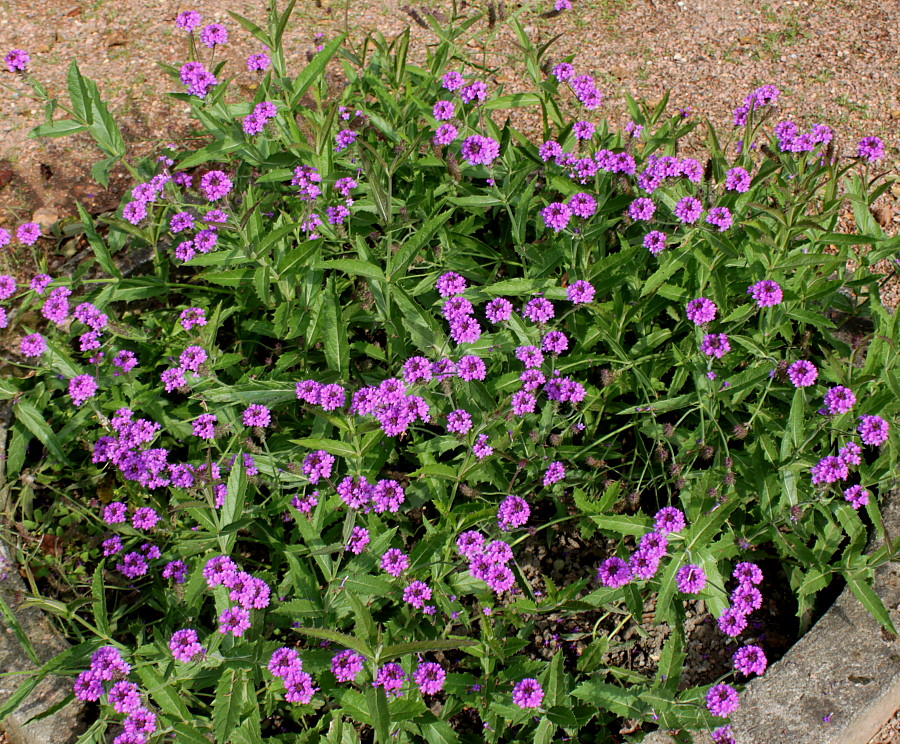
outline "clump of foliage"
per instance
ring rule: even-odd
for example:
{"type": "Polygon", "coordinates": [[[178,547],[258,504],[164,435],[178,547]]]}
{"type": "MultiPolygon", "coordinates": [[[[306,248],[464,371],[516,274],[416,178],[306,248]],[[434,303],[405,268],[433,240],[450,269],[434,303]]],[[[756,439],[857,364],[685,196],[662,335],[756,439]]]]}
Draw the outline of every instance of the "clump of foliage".
{"type": "MultiPolygon", "coordinates": [[[[68,604],[35,595],[28,602],[70,619],[77,644],[38,671],[0,711],[7,715],[46,673],[72,674],[76,697],[99,703],[100,715],[79,742],[259,742],[598,741],[626,718],[636,730],[708,728],[721,743],[732,739],[725,719],[737,705],[736,685],[766,668],[765,648],[747,641],[747,620],[761,605],[759,560],[780,561],[805,617],[819,592],[840,575],[887,629],[891,619],[870,586],[873,569],[893,556],[892,544],[864,555],[867,534],[882,530],[878,506],[896,473],[897,320],[880,306],[878,281],[866,267],[895,251],[867,210],[890,181],[872,170],[884,147],[872,137],[843,157],[827,126],[805,133],[777,118],[777,90],[767,85],[747,94],[726,142],[707,124],[707,158],[676,155],[697,120],[629,100],[630,121],[620,130],[601,117],[603,93],[570,61],[551,66],[512,16],[534,91],[506,95],[462,44],[482,17],[424,18],[436,37],[422,66],[407,60],[409,37],[328,40],[299,74],[291,75],[281,45],[292,5],[260,25],[233,15],[265,48],[246,61],[259,83],[252,101],[231,101],[222,61],[211,69],[202,62],[227,40],[225,28],[184,12],[176,23],[190,38],[191,61],[168,69],[209,140],[133,164],[95,85],[71,65],[67,107],[29,78],[48,111],[39,136],[89,131],[106,156],[92,171],[101,182],[120,161],[139,179],[115,216],[79,216],[95,260],[69,277],[2,278],[3,319],[16,336],[19,373],[1,383],[12,414],[5,469],[17,517],[26,526],[81,531],[83,601],[68,604]],[[735,650],[733,674],[700,687],[679,684],[685,656],[685,600],[701,599],[735,650]],[[655,669],[632,670],[609,663],[611,627],[642,617],[648,602],[671,631],[655,669]],[[591,542],[603,555],[568,586],[523,567],[525,546],[554,547],[563,531],[591,542]],[[535,626],[546,617],[581,619],[579,653],[536,654],[535,626]],[[524,106],[541,111],[542,143],[531,142],[503,113],[524,106]],[[861,234],[836,233],[840,204],[851,198],[861,234]],[[346,84],[336,98],[327,96],[325,66],[339,61],[346,84]],[[144,251],[151,260],[123,275],[121,257],[144,251]],[[849,337],[838,326],[851,320],[865,332],[849,337]]],[[[16,233],[24,245],[38,241],[41,228],[26,223],[16,233]]],[[[24,75],[28,65],[18,53],[8,65],[24,75]]]]}

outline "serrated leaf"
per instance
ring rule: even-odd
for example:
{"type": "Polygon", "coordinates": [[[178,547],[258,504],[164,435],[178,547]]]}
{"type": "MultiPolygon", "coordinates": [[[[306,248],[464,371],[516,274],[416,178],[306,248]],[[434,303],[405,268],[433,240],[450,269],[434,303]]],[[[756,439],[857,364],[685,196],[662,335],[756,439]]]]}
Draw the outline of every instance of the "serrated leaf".
{"type": "Polygon", "coordinates": [[[848,575],[847,580],[848,585],[854,594],[868,612],[891,634],[898,635],[889,613],[882,600],[875,591],[870,584],[856,576],[848,575]]]}
{"type": "Polygon", "coordinates": [[[63,448],[56,435],[49,427],[44,416],[30,403],[24,399],[20,399],[13,408],[17,419],[39,440],[44,444],[54,457],[66,465],[70,464],[63,448]]]}
{"type": "Polygon", "coordinates": [[[230,669],[223,672],[217,685],[215,698],[213,702],[213,731],[218,744],[227,744],[234,730],[240,725],[242,713],[247,697],[247,682],[244,670],[238,669],[230,669]]]}
{"type": "Polygon", "coordinates": [[[643,708],[637,695],[611,684],[590,680],[576,687],[572,692],[573,696],[591,705],[603,708],[623,717],[641,719],[643,715],[643,708]]]}
{"type": "Polygon", "coordinates": [[[353,650],[370,659],[374,658],[374,652],[367,644],[352,636],[338,632],[324,629],[302,627],[298,627],[293,630],[300,634],[331,641],[353,650]]]}

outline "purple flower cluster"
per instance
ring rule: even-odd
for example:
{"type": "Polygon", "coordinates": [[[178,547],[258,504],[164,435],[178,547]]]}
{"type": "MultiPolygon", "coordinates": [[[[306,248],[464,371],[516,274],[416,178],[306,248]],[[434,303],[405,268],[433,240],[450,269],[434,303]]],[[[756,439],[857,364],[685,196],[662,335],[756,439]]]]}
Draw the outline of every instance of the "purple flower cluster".
{"type": "Polygon", "coordinates": [[[708,709],[713,716],[724,718],[728,716],[739,707],[739,697],[737,691],[729,685],[725,684],[717,684],[710,688],[706,697],[706,705],[708,709]]]}
{"type": "Polygon", "coordinates": [[[706,334],[702,340],[700,346],[701,351],[706,355],[719,359],[723,357],[726,353],[730,351],[730,344],[725,334],[706,334]]]}
{"type": "Polygon", "coordinates": [[[380,562],[380,568],[393,577],[398,577],[409,568],[410,562],[408,556],[398,549],[394,548],[386,551],[382,556],[380,562]]]}
{"type": "Polygon", "coordinates": [[[322,181],[322,176],[315,167],[311,166],[301,165],[294,168],[294,175],[291,181],[291,185],[299,188],[299,198],[304,201],[313,201],[321,195],[321,189],[317,184],[322,181]]]}
{"type": "Polygon", "coordinates": [[[592,76],[586,75],[574,76],[568,77],[568,82],[575,95],[586,109],[591,110],[598,108],[602,104],[603,98],[603,94],[597,89],[595,80],[592,76]]]}
{"type": "Polygon", "coordinates": [[[190,95],[194,95],[202,99],[206,97],[212,87],[218,84],[218,79],[199,62],[188,62],[181,67],[180,72],[180,79],[183,85],[186,86],[190,95]]]}
{"type": "Polygon", "coordinates": [[[749,191],[751,180],[749,173],[743,168],[739,167],[735,167],[726,172],[725,189],[730,191],[734,191],[740,193],[745,193],[749,191]]]}
{"type": "Polygon", "coordinates": [[[296,649],[286,647],[282,647],[273,652],[268,665],[269,671],[276,677],[282,679],[285,686],[285,701],[296,704],[309,704],[318,688],[314,686],[313,677],[308,673],[303,671],[302,662],[296,649]]]}
{"type": "Polygon", "coordinates": [[[410,425],[418,419],[426,423],[430,421],[430,408],[421,396],[407,395],[405,385],[400,379],[390,378],[377,385],[361,388],[353,396],[350,408],[351,413],[362,416],[372,416],[378,420],[384,432],[389,436],[397,436],[405,433],[410,425]]]}
{"type": "Polygon", "coordinates": [[[827,391],[824,397],[824,402],[828,413],[832,415],[839,415],[850,411],[856,402],[856,398],[854,394],[850,389],[843,386],[835,386],[827,391]]]}
{"type": "Polygon", "coordinates": [[[644,170],[637,177],[638,186],[648,193],[652,193],[663,184],[666,179],[675,179],[684,177],[692,183],[697,184],[702,180],[703,168],[698,161],[692,158],[680,159],[674,156],[666,156],[650,155],[646,161],[644,170]]]}
{"type": "Polygon", "coordinates": [[[199,641],[198,636],[196,631],[192,629],[182,629],[172,634],[169,644],[169,648],[172,654],[175,659],[187,663],[203,657],[205,654],[205,649],[199,641]]]}
{"type": "Polygon", "coordinates": [[[700,566],[693,564],[687,564],[678,569],[675,578],[679,591],[690,594],[696,594],[702,591],[706,585],[707,579],[704,571],[700,566]]]}
{"type": "Polygon", "coordinates": [[[75,697],[82,701],[91,702],[98,701],[105,691],[103,682],[124,680],[131,671],[131,666],[123,660],[121,654],[118,649],[112,646],[104,646],[95,651],[91,657],[89,668],[78,675],[74,684],[75,697]]]}
{"type": "Polygon", "coordinates": [[[390,662],[378,669],[375,681],[372,683],[374,687],[382,687],[386,694],[398,697],[402,695],[402,688],[407,676],[401,665],[395,662],[390,662]]]}
{"type": "Polygon", "coordinates": [[[531,510],[529,505],[523,498],[513,495],[508,495],[497,509],[497,519],[499,528],[503,531],[509,531],[515,528],[523,526],[529,519],[531,510]]]}
{"type": "Polygon", "coordinates": [[[747,289],[747,293],[751,295],[760,308],[771,307],[780,304],[783,298],[783,293],[780,286],[774,280],[762,280],[752,285],[747,289]]]}
{"type": "Polygon", "coordinates": [[[267,53],[253,53],[247,57],[246,64],[248,72],[264,72],[271,64],[271,59],[267,53]]]}
{"type": "Polygon", "coordinates": [[[320,479],[327,479],[331,476],[332,470],[335,460],[333,456],[323,450],[317,450],[307,455],[301,467],[301,472],[308,477],[310,483],[314,485],[318,483],[320,479]]]}
{"type": "Polygon", "coordinates": [[[750,112],[755,110],[760,107],[772,104],[776,101],[781,92],[772,85],[763,85],[747,95],[744,100],[744,104],[733,111],[733,122],[734,126],[745,126],[750,112]]]}
{"type": "Polygon", "coordinates": [[[442,668],[440,664],[433,662],[423,662],[418,665],[416,670],[413,674],[413,680],[418,687],[421,693],[431,695],[440,692],[443,688],[446,678],[446,671],[442,668]]]}
{"type": "Polygon", "coordinates": [[[863,443],[869,446],[879,446],[887,442],[889,434],[889,423],[879,416],[875,415],[864,415],[859,417],[861,423],[858,425],[857,430],[863,443]]]}
{"type": "Polygon", "coordinates": [[[201,42],[209,48],[214,48],[218,45],[226,44],[229,36],[224,26],[214,23],[206,26],[202,29],[199,35],[201,42]]]}
{"type": "Polygon", "coordinates": [[[261,133],[265,128],[267,122],[277,116],[277,106],[273,103],[264,101],[257,104],[249,115],[244,118],[242,125],[244,131],[247,135],[252,136],[261,133]]]}
{"type": "Polygon", "coordinates": [[[295,383],[296,398],[312,405],[318,405],[327,411],[338,410],[346,404],[346,392],[340,384],[322,384],[312,380],[308,379],[295,383]]]}
{"type": "Polygon", "coordinates": [[[746,676],[753,674],[760,675],[764,672],[767,666],[767,659],[762,648],[755,645],[746,645],[738,650],[733,657],[733,662],[735,670],[746,676]]]}
{"type": "Polygon", "coordinates": [[[481,164],[489,167],[499,155],[500,149],[500,143],[491,138],[479,135],[473,135],[466,138],[463,142],[461,149],[461,153],[464,159],[471,165],[476,165],[481,164]]]}
{"type": "Polygon", "coordinates": [[[677,202],[674,211],[676,218],[683,223],[692,224],[698,219],[702,213],[702,205],[700,201],[693,197],[684,197],[677,202]]]}
{"type": "Polygon", "coordinates": [[[857,156],[870,162],[875,162],[883,157],[885,150],[884,142],[878,137],[871,136],[863,138],[858,144],[857,156]]]}
{"type": "Polygon", "coordinates": [[[524,678],[514,685],[512,696],[512,702],[520,708],[525,709],[540,707],[544,697],[544,692],[537,680],[532,678],[524,678]]]}
{"type": "Polygon", "coordinates": [[[721,613],[718,619],[718,626],[721,632],[732,637],[736,637],[743,631],[747,624],[747,616],[762,605],[762,595],[756,587],[762,580],[762,572],[754,563],[742,562],[737,564],[732,576],[738,580],[738,585],[732,592],[730,596],[731,606],[721,613]]]}
{"type": "Polygon", "coordinates": [[[469,573],[475,578],[484,581],[491,590],[499,594],[512,588],[515,582],[514,574],[507,565],[513,559],[513,552],[507,542],[496,540],[486,544],[484,536],[476,531],[462,532],[457,541],[457,548],[461,556],[469,561],[469,573]]]}
{"type": "Polygon", "coordinates": [[[364,669],[365,657],[349,649],[340,652],[333,656],[331,662],[331,670],[336,679],[339,683],[348,682],[353,682],[358,675],[364,669]]]}
{"type": "Polygon", "coordinates": [[[12,73],[25,72],[30,61],[30,57],[26,51],[19,49],[13,49],[6,54],[4,58],[8,71],[12,73]]]}
{"type": "Polygon", "coordinates": [[[706,298],[700,297],[688,302],[686,308],[686,317],[697,326],[711,322],[715,317],[717,312],[717,306],[710,300],[706,298]]]}

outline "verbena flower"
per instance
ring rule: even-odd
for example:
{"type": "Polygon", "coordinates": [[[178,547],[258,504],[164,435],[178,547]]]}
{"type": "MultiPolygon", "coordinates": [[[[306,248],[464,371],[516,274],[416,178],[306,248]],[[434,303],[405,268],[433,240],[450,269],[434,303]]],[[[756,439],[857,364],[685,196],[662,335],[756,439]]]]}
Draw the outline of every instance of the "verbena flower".
{"type": "Polygon", "coordinates": [[[285,701],[298,704],[309,704],[318,688],[314,687],[312,676],[306,672],[293,669],[284,676],[285,694],[285,701]]]}
{"type": "Polygon", "coordinates": [[[445,121],[450,119],[454,116],[455,110],[454,104],[450,101],[438,101],[433,107],[433,115],[436,120],[441,121],[445,121]]]}
{"type": "Polygon", "coordinates": [[[593,137],[596,127],[591,123],[587,121],[578,121],[573,126],[572,133],[575,138],[581,140],[588,140],[593,137]]]}
{"type": "Polygon", "coordinates": [[[666,247],[666,234],[660,231],[651,231],[644,236],[643,245],[649,252],[655,255],[659,254],[666,247]]]}
{"type": "Polygon", "coordinates": [[[20,342],[20,351],[23,356],[31,358],[39,357],[45,353],[47,349],[47,342],[41,334],[35,333],[22,338],[20,342]]]}
{"type": "Polygon", "coordinates": [[[437,279],[435,287],[441,297],[450,297],[461,294],[465,291],[467,284],[465,278],[454,272],[447,272],[437,279]]]}
{"type": "Polygon", "coordinates": [[[839,415],[848,412],[856,402],[856,397],[850,389],[843,386],[835,386],[827,391],[824,397],[824,402],[828,412],[833,415],[839,415]]]}
{"type": "Polygon", "coordinates": [[[679,590],[684,593],[696,594],[703,590],[707,581],[705,573],[700,566],[693,564],[688,564],[678,569],[675,579],[679,590]]]}
{"type": "Polygon", "coordinates": [[[487,444],[489,437],[485,433],[478,436],[477,440],[472,449],[473,453],[478,460],[481,460],[493,454],[493,448],[487,444]]]}
{"type": "Polygon", "coordinates": [[[512,702],[517,706],[524,709],[540,707],[544,697],[544,692],[536,679],[530,678],[524,678],[515,685],[512,692],[512,702]]]}
{"type": "Polygon", "coordinates": [[[252,404],[244,410],[242,417],[242,421],[245,427],[257,427],[266,428],[271,422],[271,413],[269,409],[262,405],[258,404],[252,404]]]}
{"type": "Polygon", "coordinates": [[[141,703],[139,687],[135,683],[123,680],[115,683],[110,689],[107,695],[107,702],[112,705],[115,711],[121,714],[128,714],[142,707],[141,703]]]}
{"type": "Polygon", "coordinates": [[[19,49],[13,49],[6,54],[4,58],[8,71],[12,73],[25,72],[30,61],[30,57],[26,51],[19,49]]]}
{"type": "Polygon", "coordinates": [[[75,377],[69,382],[68,393],[72,401],[75,406],[80,406],[87,400],[95,395],[98,388],[97,382],[91,375],[83,374],[75,377]]]}
{"type": "Polygon", "coordinates": [[[383,688],[386,694],[397,696],[402,695],[401,690],[407,677],[401,665],[395,662],[390,662],[378,669],[373,686],[383,688]]]}
{"type": "Polygon", "coordinates": [[[51,277],[45,274],[38,274],[32,278],[30,285],[30,289],[39,295],[43,293],[47,287],[52,281],[51,277]]]}
{"type": "Polygon", "coordinates": [[[631,202],[628,212],[630,217],[634,220],[646,221],[651,220],[655,212],[656,207],[652,200],[643,196],[631,202]]]}
{"type": "Polygon", "coordinates": [[[730,191],[734,191],[740,193],[745,193],[749,191],[751,180],[749,173],[743,168],[739,167],[735,167],[726,172],[725,189],[730,191]]]}
{"type": "Polygon", "coordinates": [[[859,417],[861,423],[858,425],[857,430],[863,443],[869,446],[879,446],[887,442],[889,434],[889,423],[879,416],[875,415],[864,415],[859,417]]]}
{"type": "Polygon", "coordinates": [[[497,512],[498,525],[501,530],[506,531],[522,526],[527,522],[530,516],[530,508],[527,502],[519,496],[508,495],[500,505],[497,512]]]}
{"type": "Polygon", "coordinates": [[[331,666],[331,670],[338,682],[352,682],[364,668],[365,657],[349,649],[340,652],[332,657],[331,666]]]}
{"type": "Polygon", "coordinates": [[[783,293],[779,285],[774,280],[762,280],[752,285],[747,289],[747,293],[751,295],[760,308],[771,307],[780,304],[783,298],[783,293]]]}
{"type": "Polygon", "coordinates": [[[120,650],[113,646],[105,646],[98,649],[92,654],[90,662],[90,670],[102,681],[109,681],[123,679],[131,672],[131,666],[122,658],[120,650]]]}
{"type": "Polygon", "coordinates": [[[818,375],[818,370],[813,364],[805,360],[799,360],[788,367],[787,374],[789,379],[795,387],[807,387],[813,385],[818,375]]]}
{"type": "Polygon", "coordinates": [[[706,334],[700,343],[700,348],[703,353],[708,356],[712,356],[718,359],[722,358],[725,354],[731,350],[730,344],[725,334],[706,334]]]}
{"type": "Polygon", "coordinates": [[[697,325],[701,325],[710,322],[715,318],[717,311],[717,306],[707,298],[701,297],[688,302],[686,306],[686,315],[689,320],[697,325]]]}
{"type": "Polygon", "coordinates": [[[485,314],[488,320],[493,323],[498,323],[508,320],[511,316],[513,310],[513,306],[507,299],[498,297],[490,301],[485,308],[485,314]]]}
{"type": "Polygon", "coordinates": [[[449,144],[456,140],[459,134],[458,128],[452,124],[448,123],[445,123],[438,126],[432,139],[434,144],[440,146],[444,146],[449,144]]]}
{"type": "Polygon", "coordinates": [[[323,450],[317,450],[307,455],[301,467],[301,472],[308,477],[310,483],[317,484],[321,478],[326,479],[330,477],[335,459],[333,456],[323,450]]]}
{"type": "Polygon", "coordinates": [[[607,587],[616,588],[629,584],[633,577],[630,567],[625,561],[617,557],[609,557],[602,562],[597,572],[597,580],[607,587]]]}
{"type": "Polygon", "coordinates": [[[356,555],[361,554],[370,541],[370,535],[368,530],[360,526],[356,526],[352,530],[347,546],[348,551],[356,555]]]}
{"type": "Polygon", "coordinates": [[[568,300],[576,304],[586,304],[592,302],[595,295],[595,288],[588,282],[584,280],[578,280],[570,284],[566,289],[566,295],[568,300]]]}
{"type": "Polygon", "coordinates": [[[721,632],[731,637],[737,637],[745,628],[747,623],[746,614],[739,612],[732,608],[724,610],[717,621],[718,626],[721,632]]]}
{"type": "Polygon", "coordinates": [[[674,507],[664,507],[658,511],[655,517],[655,528],[660,532],[666,534],[679,532],[685,528],[686,524],[684,513],[680,510],[674,507]]]}
{"type": "Polygon", "coordinates": [[[184,11],[177,16],[175,22],[176,27],[183,29],[187,31],[191,31],[197,27],[201,21],[201,15],[195,11],[184,11]]]}
{"type": "Polygon", "coordinates": [[[861,464],[862,460],[861,456],[862,450],[860,446],[854,442],[851,441],[844,444],[839,450],[838,456],[841,461],[849,467],[852,466],[857,466],[861,464]]]}
{"type": "Polygon", "coordinates": [[[733,734],[732,728],[729,724],[722,727],[718,727],[711,732],[711,737],[714,744],[737,744],[733,734]]]}
{"type": "Polygon", "coordinates": [[[520,391],[512,394],[511,405],[513,414],[517,416],[523,416],[529,413],[533,413],[536,405],[536,397],[525,391],[520,391]]]}
{"type": "Polygon", "coordinates": [[[141,507],[136,509],[132,517],[132,525],[135,529],[142,530],[148,530],[153,528],[159,521],[159,517],[156,511],[151,507],[141,507]]]}
{"type": "Polygon", "coordinates": [[[759,646],[753,645],[746,645],[738,650],[733,656],[733,662],[735,670],[747,676],[754,674],[761,675],[765,670],[767,666],[767,660],[764,652],[759,646]]]}
{"type": "Polygon", "coordinates": [[[716,684],[708,692],[706,698],[706,706],[712,715],[718,717],[727,717],[739,707],[739,699],[737,691],[727,684],[716,684]]]}
{"type": "MultiPolygon", "coordinates": [[[[675,516],[673,521],[670,521],[670,517],[667,515],[662,517],[662,526],[665,531],[653,532],[647,533],[640,538],[638,550],[644,552],[648,555],[657,559],[662,558],[666,553],[668,545],[668,527],[673,526],[677,527],[678,523],[677,516],[675,516]]],[[[660,522],[660,515],[657,513],[657,521],[660,522]]],[[[678,530],[670,530],[674,532],[678,530]]]]}
{"type": "Polygon", "coordinates": [[[727,230],[733,223],[733,218],[730,210],[726,207],[713,207],[706,216],[706,222],[717,227],[720,232],[727,230]]]}
{"type": "Polygon", "coordinates": [[[478,135],[472,135],[464,140],[461,150],[462,157],[471,165],[482,164],[488,166],[499,156],[500,144],[491,138],[478,135]]]}
{"type": "Polygon", "coordinates": [[[460,97],[464,103],[469,103],[473,102],[480,103],[485,101],[487,96],[487,87],[485,82],[481,80],[476,80],[470,84],[460,88],[460,97]]]}
{"type": "Polygon", "coordinates": [[[550,462],[550,464],[544,474],[542,484],[546,487],[563,480],[565,476],[565,468],[561,462],[557,461],[550,462]]]}
{"type": "Polygon", "coordinates": [[[454,91],[460,88],[465,83],[463,76],[458,72],[453,71],[444,74],[442,78],[442,87],[447,90],[454,91]]]}
{"type": "Polygon", "coordinates": [[[202,43],[206,46],[210,48],[227,43],[228,37],[228,33],[224,26],[215,23],[208,25],[202,29],[199,36],[202,43]]]}
{"type": "Polygon", "coordinates": [[[702,204],[698,199],[691,197],[685,197],[677,202],[674,211],[676,218],[683,223],[690,224],[694,223],[700,216],[702,212],[702,204]]]}
{"type": "Polygon", "coordinates": [[[596,200],[589,194],[581,192],[571,196],[568,203],[570,209],[574,215],[583,219],[589,219],[596,211],[597,207],[596,200]]]}
{"type": "Polygon", "coordinates": [[[446,677],[446,673],[440,664],[432,662],[424,662],[419,664],[416,670],[413,674],[413,680],[419,688],[422,694],[435,694],[442,690],[446,677]]]}
{"type": "Polygon", "coordinates": [[[358,135],[355,131],[349,129],[345,129],[338,132],[335,137],[335,144],[334,151],[339,152],[350,146],[356,140],[358,135]]]}
{"type": "Polygon", "coordinates": [[[200,98],[205,98],[211,88],[219,83],[217,78],[211,73],[199,62],[188,62],[181,67],[180,72],[180,79],[183,85],[186,86],[190,95],[195,95],[200,98]]]}
{"type": "Polygon", "coordinates": [[[854,485],[844,490],[843,494],[845,499],[849,502],[854,509],[858,509],[867,504],[870,499],[870,492],[859,485],[854,485]]]}
{"type": "Polygon", "coordinates": [[[224,197],[231,191],[233,186],[232,182],[223,171],[213,170],[204,174],[200,181],[200,189],[209,201],[215,201],[224,197]]]}
{"type": "Polygon", "coordinates": [[[761,570],[757,565],[750,562],[739,562],[735,567],[732,576],[741,583],[747,583],[752,585],[756,585],[762,582],[763,578],[763,574],[761,570]]]}
{"type": "Polygon", "coordinates": [[[834,456],[826,456],[811,468],[811,477],[813,485],[824,484],[828,484],[843,480],[850,476],[847,464],[841,458],[834,456]]]}
{"type": "Polygon", "coordinates": [[[246,62],[246,67],[249,72],[264,72],[271,64],[271,59],[267,53],[255,53],[248,56],[246,62]]]}
{"type": "Polygon", "coordinates": [[[34,245],[41,236],[41,227],[37,223],[29,222],[21,225],[17,228],[16,233],[19,242],[25,245],[34,245]]]}
{"type": "Polygon", "coordinates": [[[857,156],[871,162],[875,162],[883,157],[885,150],[885,146],[882,140],[877,137],[872,136],[863,138],[858,144],[857,156]]]}
{"type": "Polygon", "coordinates": [[[525,306],[523,312],[523,316],[532,322],[542,324],[554,317],[555,313],[553,304],[549,300],[539,297],[529,301],[525,306]]]}
{"type": "Polygon", "coordinates": [[[564,230],[572,216],[572,210],[565,204],[561,202],[554,202],[541,210],[541,215],[546,226],[557,232],[564,230]]]}
{"type": "Polygon", "coordinates": [[[487,370],[485,363],[481,358],[473,355],[467,355],[460,358],[456,366],[457,374],[459,378],[466,381],[483,380],[486,378],[487,370]]]}
{"type": "Polygon", "coordinates": [[[463,409],[458,409],[451,412],[447,415],[447,431],[460,434],[465,434],[471,429],[472,425],[471,415],[463,409]]]}
{"type": "Polygon", "coordinates": [[[560,63],[555,66],[552,71],[553,75],[557,78],[558,81],[563,82],[569,79],[574,75],[575,69],[570,63],[560,63]]]}
{"type": "Polygon", "coordinates": [[[192,629],[184,629],[175,632],[171,637],[169,644],[170,651],[175,659],[185,662],[190,662],[205,654],[205,650],[198,640],[198,636],[196,631],[192,629]]]}
{"type": "Polygon", "coordinates": [[[396,577],[400,576],[403,572],[409,568],[410,562],[408,556],[398,549],[394,548],[388,550],[382,555],[380,563],[381,569],[390,575],[396,577]]]}
{"type": "Polygon", "coordinates": [[[232,607],[223,611],[219,618],[219,627],[218,632],[222,634],[230,633],[235,637],[241,637],[247,629],[251,627],[249,610],[242,607],[232,607]]]}
{"type": "Polygon", "coordinates": [[[730,601],[735,612],[742,615],[747,615],[754,611],[759,609],[762,605],[762,594],[756,587],[749,583],[739,583],[737,587],[730,593],[730,601]]]}

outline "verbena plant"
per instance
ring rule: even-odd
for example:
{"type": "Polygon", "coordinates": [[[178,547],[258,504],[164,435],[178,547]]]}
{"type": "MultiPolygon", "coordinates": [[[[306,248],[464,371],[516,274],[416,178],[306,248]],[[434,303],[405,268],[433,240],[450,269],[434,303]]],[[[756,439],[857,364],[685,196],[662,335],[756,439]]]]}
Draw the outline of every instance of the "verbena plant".
{"type": "MultiPolygon", "coordinates": [[[[97,226],[80,206],[80,230],[96,258],[67,277],[1,278],[19,371],[1,383],[13,415],[5,467],[16,518],[28,528],[84,536],[67,568],[82,598],[70,603],[34,596],[27,602],[68,619],[76,645],[44,666],[0,710],[7,716],[47,673],[76,675],[73,695],[99,704],[100,714],[79,741],[151,742],[311,742],[598,741],[622,719],[668,729],[711,729],[719,742],[732,740],[724,719],[738,705],[735,685],[766,668],[765,648],[745,642],[747,620],[761,604],[759,559],[780,561],[805,619],[818,593],[840,576],[889,631],[892,621],[871,587],[872,570],[895,555],[891,543],[865,556],[869,531],[883,535],[878,503],[894,482],[898,446],[891,426],[900,400],[896,316],[884,311],[871,265],[899,248],[869,216],[868,207],[891,181],[873,170],[884,146],[872,137],[843,157],[825,126],[805,132],[777,120],[774,87],[749,92],[726,142],[708,125],[703,160],[676,155],[696,120],[628,100],[631,121],[620,131],[598,117],[603,95],[570,63],[551,65],[512,17],[534,92],[506,95],[489,82],[492,70],[463,50],[482,17],[425,18],[436,38],[422,67],[407,60],[409,37],[368,36],[356,49],[335,37],[294,77],[281,48],[292,5],[260,25],[232,15],[265,49],[247,61],[259,84],[253,101],[232,99],[223,67],[203,64],[225,40],[223,29],[182,13],[193,61],[168,69],[209,139],[202,146],[134,164],[96,86],[71,65],[66,107],[28,77],[48,111],[37,136],[90,131],[106,156],[91,172],[102,183],[115,163],[124,163],[141,183],[97,226]],[[701,599],[735,652],[735,672],[701,687],[684,686],[686,600],[701,599]],[[671,632],[655,668],[615,667],[608,653],[618,628],[641,622],[648,600],[671,632]],[[603,560],[569,559],[579,579],[563,587],[526,562],[524,550],[540,545],[558,557],[560,534],[578,534],[603,560]],[[579,650],[541,657],[536,629],[549,618],[578,621],[579,650]],[[502,120],[516,106],[541,110],[542,145],[502,120]],[[862,234],[837,233],[839,207],[849,198],[862,234]],[[330,96],[323,73],[339,61],[346,86],[330,96]],[[124,256],[147,255],[136,270],[122,270],[124,256]]],[[[19,243],[35,244],[41,228],[27,223],[16,231],[19,243]]],[[[13,52],[8,67],[24,73],[28,55],[13,52]]]]}

